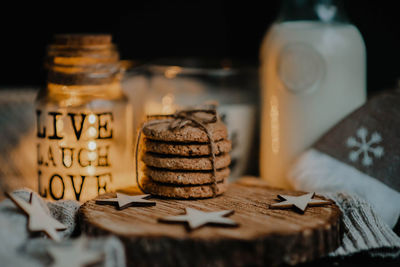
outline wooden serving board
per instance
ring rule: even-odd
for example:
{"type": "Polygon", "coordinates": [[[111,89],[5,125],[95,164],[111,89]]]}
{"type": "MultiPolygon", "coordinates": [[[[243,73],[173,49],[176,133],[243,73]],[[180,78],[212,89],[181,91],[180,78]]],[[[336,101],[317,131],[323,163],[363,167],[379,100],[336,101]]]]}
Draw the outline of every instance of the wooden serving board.
{"type": "MultiPolygon", "coordinates": [[[[200,200],[184,200],[156,199],[157,205],[152,207],[132,207],[122,210],[118,210],[113,206],[95,204],[94,200],[86,202],[80,209],[80,219],[83,232],[89,235],[101,235],[112,234],[118,236],[125,244],[128,265],[137,266],[241,266],[245,265],[258,266],[275,266],[283,263],[294,264],[319,258],[336,249],[341,244],[341,213],[338,207],[334,204],[316,207],[308,207],[304,214],[298,213],[292,209],[284,210],[267,208],[269,204],[278,203],[277,194],[298,195],[303,193],[270,188],[262,181],[254,179],[243,179],[231,185],[225,194],[217,198],[200,200]],[[206,226],[190,232],[183,224],[166,224],[158,222],[158,218],[183,214],[185,206],[205,211],[215,211],[232,209],[236,212],[229,217],[239,223],[239,227],[228,227],[206,226]]],[[[106,194],[98,198],[107,198],[116,196],[112,194],[106,194]]]]}

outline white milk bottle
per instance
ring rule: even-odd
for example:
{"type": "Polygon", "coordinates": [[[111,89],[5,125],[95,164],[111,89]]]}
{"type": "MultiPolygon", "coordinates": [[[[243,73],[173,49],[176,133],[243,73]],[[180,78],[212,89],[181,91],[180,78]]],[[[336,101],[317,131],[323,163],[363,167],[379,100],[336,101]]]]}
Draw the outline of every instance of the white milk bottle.
{"type": "Polygon", "coordinates": [[[282,4],[282,9],[280,17],[272,26],[265,37],[260,52],[261,60],[260,75],[262,91],[261,153],[260,166],[261,176],[274,186],[286,188],[290,187],[285,176],[290,166],[299,154],[312,145],[323,134],[339,121],[366,101],[366,55],[365,46],[361,35],[355,26],[349,23],[344,16],[340,1],[328,0],[284,0],[282,4]]]}

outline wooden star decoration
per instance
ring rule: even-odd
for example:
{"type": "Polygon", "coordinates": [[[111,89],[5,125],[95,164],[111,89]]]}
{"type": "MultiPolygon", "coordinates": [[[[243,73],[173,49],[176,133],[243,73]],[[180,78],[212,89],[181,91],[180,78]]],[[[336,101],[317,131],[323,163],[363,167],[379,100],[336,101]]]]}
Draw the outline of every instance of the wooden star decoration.
{"type": "Polygon", "coordinates": [[[116,198],[104,199],[100,199],[96,200],[96,204],[117,204],[118,209],[124,209],[128,207],[135,206],[155,206],[156,202],[145,199],[151,196],[150,194],[142,195],[138,195],[132,196],[120,193],[116,193],[116,198]]]}
{"type": "Polygon", "coordinates": [[[185,208],[186,213],[185,215],[171,216],[159,219],[159,221],[164,222],[186,222],[191,230],[199,228],[207,224],[213,224],[233,226],[239,225],[234,221],[230,219],[225,217],[233,214],[235,212],[232,210],[225,210],[213,212],[204,212],[196,209],[190,208],[185,208]]]}
{"type": "Polygon", "coordinates": [[[64,230],[68,228],[66,226],[55,219],[49,214],[45,210],[41,205],[38,198],[31,193],[29,203],[17,196],[10,193],[5,194],[22,210],[28,215],[28,227],[29,231],[34,232],[43,232],[52,239],[56,241],[60,241],[61,239],[56,230],[64,230]]]}
{"type": "Polygon", "coordinates": [[[270,208],[290,208],[294,206],[295,207],[301,211],[304,212],[308,205],[309,206],[313,206],[329,204],[332,203],[329,201],[316,199],[312,199],[315,193],[308,193],[300,196],[298,196],[278,195],[279,198],[283,200],[282,202],[273,204],[270,205],[270,208]]]}
{"type": "Polygon", "coordinates": [[[103,252],[93,251],[89,250],[87,246],[87,238],[82,237],[73,241],[70,246],[55,246],[48,248],[48,252],[53,260],[51,267],[58,267],[81,266],[86,266],[92,264],[98,263],[102,260],[104,255],[103,252]]]}

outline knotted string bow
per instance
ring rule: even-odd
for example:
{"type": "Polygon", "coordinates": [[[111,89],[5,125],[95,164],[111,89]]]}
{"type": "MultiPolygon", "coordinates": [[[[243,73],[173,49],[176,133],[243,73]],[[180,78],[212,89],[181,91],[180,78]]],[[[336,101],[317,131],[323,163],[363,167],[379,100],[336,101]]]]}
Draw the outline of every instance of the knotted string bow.
{"type": "Polygon", "coordinates": [[[139,181],[138,160],[138,156],[140,144],[141,136],[144,128],[150,126],[159,124],[169,122],[168,128],[172,131],[183,128],[187,125],[191,125],[199,128],[203,130],[206,134],[208,138],[210,149],[211,154],[212,174],[212,186],[213,196],[215,197],[217,193],[216,170],[215,163],[216,159],[215,150],[215,143],[210,132],[206,126],[210,123],[214,123],[217,122],[217,114],[215,105],[210,105],[195,109],[179,110],[172,114],[150,115],[146,116],[148,121],[143,124],[138,134],[137,138],[135,156],[135,168],[137,185],[142,192],[146,192],[142,186],[139,181]]]}

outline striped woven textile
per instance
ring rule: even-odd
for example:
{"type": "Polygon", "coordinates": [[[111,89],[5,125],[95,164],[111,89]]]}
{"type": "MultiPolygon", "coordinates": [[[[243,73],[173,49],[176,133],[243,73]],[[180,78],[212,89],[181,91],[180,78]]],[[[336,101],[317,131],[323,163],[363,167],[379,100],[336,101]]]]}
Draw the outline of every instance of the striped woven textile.
{"type": "Polygon", "coordinates": [[[330,257],[347,256],[351,256],[358,253],[367,253],[371,256],[376,257],[385,257],[396,258],[400,257],[400,239],[386,223],[381,218],[374,210],[368,202],[359,197],[342,193],[325,193],[324,195],[329,198],[334,200],[343,212],[343,216],[344,236],[342,242],[344,243],[337,250],[329,255],[330,257]]]}

